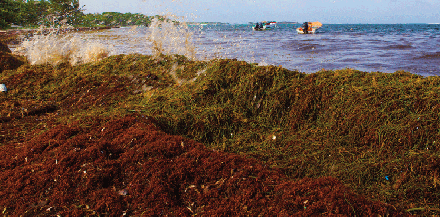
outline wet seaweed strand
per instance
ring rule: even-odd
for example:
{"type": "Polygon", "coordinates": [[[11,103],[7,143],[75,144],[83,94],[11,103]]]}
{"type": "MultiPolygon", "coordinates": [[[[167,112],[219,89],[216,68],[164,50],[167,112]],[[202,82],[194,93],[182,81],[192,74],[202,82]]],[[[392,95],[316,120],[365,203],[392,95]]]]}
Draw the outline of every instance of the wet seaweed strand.
{"type": "MultiPolygon", "coordinates": [[[[67,65],[53,66],[23,66],[16,70],[2,72],[0,82],[9,84],[10,94],[3,103],[2,113],[10,117],[1,124],[9,129],[27,129],[26,134],[39,135],[41,125],[25,124],[36,115],[21,113],[21,109],[31,110],[38,105],[56,106],[56,111],[37,113],[41,118],[57,122],[68,123],[92,116],[119,117],[134,111],[154,117],[159,127],[167,133],[180,135],[194,139],[213,149],[245,154],[260,160],[269,166],[280,168],[291,178],[315,178],[331,176],[337,178],[360,194],[414,212],[419,212],[423,206],[428,213],[434,213],[440,203],[438,174],[440,161],[438,145],[439,81],[438,77],[423,77],[403,72],[388,74],[378,72],[368,73],[349,69],[306,74],[273,66],[260,67],[237,60],[214,60],[207,62],[191,61],[182,56],[160,56],[156,58],[139,55],[120,55],[107,58],[102,61],[71,67],[67,65]],[[178,83],[175,78],[183,79],[189,82],[178,83]]],[[[25,134],[9,135],[5,138],[18,141],[25,134]]]]}

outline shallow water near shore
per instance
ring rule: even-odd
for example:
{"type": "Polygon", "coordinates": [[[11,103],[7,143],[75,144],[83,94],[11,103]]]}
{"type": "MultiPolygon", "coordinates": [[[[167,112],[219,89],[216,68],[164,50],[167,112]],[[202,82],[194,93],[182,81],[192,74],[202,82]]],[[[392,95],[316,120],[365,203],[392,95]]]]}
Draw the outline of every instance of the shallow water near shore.
{"type": "Polygon", "coordinates": [[[324,69],[329,70],[352,68],[363,71],[370,72],[377,71],[389,73],[401,70],[425,76],[434,76],[440,74],[440,24],[328,24],[319,29],[317,34],[303,35],[297,34],[295,29],[301,24],[278,24],[275,29],[264,31],[253,31],[250,24],[226,24],[190,25],[184,24],[174,27],[164,27],[162,23],[152,28],[138,27],[113,28],[108,30],[74,33],[83,40],[98,42],[109,48],[109,54],[129,54],[133,53],[150,54],[154,52],[154,42],[160,42],[160,46],[168,47],[167,54],[175,53],[188,56],[193,56],[200,60],[207,60],[215,58],[228,58],[241,60],[262,65],[279,65],[290,70],[298,70],[302,72],[311,73],[324,69]],[[151,40],[152,35],[156,38],[151,40]],[[191,48],[187,49],[189,43],[191,48]]]}
{"type": "MultiPolygon", "coordinates": [[[[195,47],[196,56],[199,60],[218,58],[232,58],[262,65],[280,65],[287,69],[310,73],[325,69],[329,70],[349,68],[370,72],[377,71],[390,73],[401,70],[425,76],[439,75],[440,71],[440,24],[336,24],[324,25],[317,34],[309,35],[298,35],[295,30],[301,24],[278,24],[276,29],[265,31],[252,31],[251,24],[221,24],[209,25],[190,25],[184,29],[191,33],[191,42],[195,47]]],[[[145,39],[152,33],[152,28],[144,28],[128,27],[88,33],[78,33],[86,40],[97,40],[113,47],[116,54],[128,54],[133,53],[152,54],[152,42],[145,39]]],[[[171,40],[177,40],[174,35],[171,40]]]]}

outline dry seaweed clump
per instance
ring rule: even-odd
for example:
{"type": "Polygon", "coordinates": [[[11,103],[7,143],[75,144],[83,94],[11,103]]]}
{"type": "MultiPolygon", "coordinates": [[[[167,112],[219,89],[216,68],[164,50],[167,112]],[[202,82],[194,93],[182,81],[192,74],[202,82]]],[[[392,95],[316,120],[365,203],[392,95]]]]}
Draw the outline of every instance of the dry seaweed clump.
{"type": "Polygon", "coordinates": [[[207,149],[201,144],[179,136],[168,135],[157,128],[152,118],[136,114],[120,118],[90,119],[68,124],[60,124],[31,140],[21,143],[11,143],[0,147],[1,157],[0,165],[3,169],[0,173],[0,207],[6,215],[21,215],[25,216],[46,215],[179,215],[272,215],[276,213],[286,216],[296,215],[301,216],[322,214],[327,215],[335,214],[351,216],[399,214],[392,206],[378,202],[373,202],[352,192],[335,178],[326,177],[315,179],[290,180],[277,170],[270,169],[254,160],[241,156],[207,149]]]}
{"type": "Polygon", "coordinates": [[[0,82],[7,86],[8,94],[0,94],[0,143],[7,142],[23,142],[26,137],[45,129],[54,122],[69,122],[89,116],[122,115],[128,113],[127,108],[132,108],[131,104],[158,90],[173,86],[175,82],[169,72],[175,62],[179,63],[179,69],[176,74],[187,74],[187,79],[191,79],[191,72],[200,68],[200,63],[186,61],[184,57],[174,58],[165,56],[160,60],[154,59],[149,56],[135,55],[120,55],[107,58],[103,61],[75,66],[71,66],[67,63],[56,66],[47,64],[43,65],[31,65],[27,64],[15,70],[9,70],[0,74],[0,82]],[[188,67],[182,68],[183,63],[188,67]]]}
{"type": "Polygon", "coordinates": [[[11,53],[11,51],[7,45],[2,42],[0,42],[0,53],[4,53],[2,52],[7,53],[11,53]]]}
{"type": "Polygon", "coordinates": [[[10,70],[15,69],[24,64],[24,59],[14,55],[13,56],[8,46],[5,44],[1,42],[0,43],[0,73],[1,73],[5,70],[10,70]]]}
{"type": "Polygon", "coordinates": [[[116,212],[117,216],[125,211],[133,215],[166,213],[173,215],[180,213],[188,215],[235,212],[241,215],[257,215],[261,213],[278,213],[288,215],[333,214],[351,215],[390,214],[404,210],[410,214],[435,215],[440,211],[439,150],[439,112],[440,80],[436,77],[423,77],[403,72],[388,74],[376,72],[368,73],[349,69],[306,74],[273,66],[258,67],[241,61],[222,59],[203,62],[189,60],[182,55],[154,57],[134,54],[112,56],[97,62],[73,66],[67,63],[56,66],[48,65],[25,65],[14,70],[7,70],[0,74],[0,82],[7,84],[8,94],[0,94],[0,145],[3,156],[12,156],[1,160],[2,166],[6,169],[1,183],[22,183],[19,189],[12,186],[0,190],[6,197],[29,198],[30,204],[17,199],[0,208],[10,215],[15,210],[24,213],[69,213],[81,215],[116,212]],[[38,189],[28,187],[34,183],[40,183],[38,189]]]}
{"type": "Polygon", "coordinates": [[[5,70],[11,70],[15,69],[24,64],[24,60],[21,58],[10,53],[0,52],[0,73],[1,73],[5,70]]]}
{"type": "Polygon", "coordinates": [[[333,71],[322,71],[311,74],[305,74],[273,66],[255,67],[244,62],[229,60],[211,61],[204,75],[195,83],[175,91],[165,89],[144,101],[143,109],[148,114],[154,115],[164,130],[171,133],[185,135],[219,150],[250,155],[274,167],[281,168],[290,178],[320,177],[331,176],[336,177],[359,193],[380,201],[386,202],[413,212],[426,211],[425,215],[438,213],[440,209],[439,154],[439,113],[440,79],[436,77],[424,77],[404,72],[388,73],[375,72],[369,73],[349,69],[333,71]]]}

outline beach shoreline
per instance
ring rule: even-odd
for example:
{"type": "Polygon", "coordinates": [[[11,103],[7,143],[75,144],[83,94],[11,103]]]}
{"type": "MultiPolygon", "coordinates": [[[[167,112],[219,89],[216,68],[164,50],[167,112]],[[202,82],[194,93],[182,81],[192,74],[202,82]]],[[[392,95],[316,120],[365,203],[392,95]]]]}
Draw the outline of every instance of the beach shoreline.
{"type": "Polygon", "coordinates": [[[86,31],[103,30],[114,28],[115,27],[107,26],[105,27],[80,27],[74,28],[76,27],[58,28],[50,28],[28,29],[14,29],[0,30],[0,42],[2,42],[9,45],[15,45],[20,43],[19,36],[24,35],[28,37],[30,37],[35,34],[48,34],[54,32],[60,33],[63,34],[71,32],[82,32],[86,31]]]}

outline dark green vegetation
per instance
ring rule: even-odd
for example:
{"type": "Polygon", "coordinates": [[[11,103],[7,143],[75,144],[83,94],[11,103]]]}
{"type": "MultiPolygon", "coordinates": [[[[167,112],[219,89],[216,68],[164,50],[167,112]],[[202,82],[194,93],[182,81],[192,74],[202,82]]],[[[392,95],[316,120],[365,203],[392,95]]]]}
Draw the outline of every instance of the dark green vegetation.
{"type": "Polygon", "coordinates": [[[82,13],[78,0],[42,0],[38,1],[32,0],[23,1],[13,0],[2,0],[0,4],[0,29],[8,28],[12,23],[18,25],[25,27],[39,27],[40,25],[51,26],[55,26],[64,23],[75,25],[80,24],[79,16],[80,18],[82,13]]]}
{"type": "Polygon", "coordinates": [[[35,66],[24,65],[15,70],[5,70],[0,76],[0,83],[5,83],[10,91],[0,96],[1,110],[0,123],[6,123],[29,114],[51,111],[50,116],[55,122],[42,121],[37,124],[27,124],[17,121],[15,126],[5,125],[0,138],[0,143],[21,142],[28,137],[36,136],[58,123],[70,123],[100,117],[122,117],[133,112],[153,117],[161,129],[170,134],[179,135],[204,143],[207,148],[254,157],[269,167],[279,168],[292,179],[335,177],[355,192],[373,200],[387,203],[412,213],[427,215],[440,214],[440,147],[439,123],[440,109],[440,77],[424,77],[404,72],[388,74],[378,72],[368,73],[349,69],[305,74],[273,66],[258,67],[254,65],[234,60],[214,60],[207,62],[191,61],[182,56],[161,56],[156,58],[139,55],[119,55],[110,57],[99,62],[72,67],[66,64],[35,66]],[[23,130],[5,133],[7,128],[23,130]]]}
{"type": "Polygon", "coordinates": [[[0,3],[0,29],[10,28],[11,24],[13,24],[28,28],[37,28],[42,25],[48,27],[59,27],[67,24],[76,27],[118,26],[139,25],[149,26],[152,17],[137,13],[133,14],[132,13],[106,12],[99,14],[84,14],[82,10],[84,6],[81,7],[78,0],[42,0],[38,1],[34,0],[21,1],[13,0],[2,0],[0,3]]]}
{"type": "Polygon", "coordinates": [[[81,25],[86,27],[103,26],[127,26],[136,25],[147,26],[151,23],[152,17],[145,15],[137,13],[132,14],[132,13],[107,12],[101,13],[103,14],[85,14],[81,16],[82,21],[81,25]]]}

